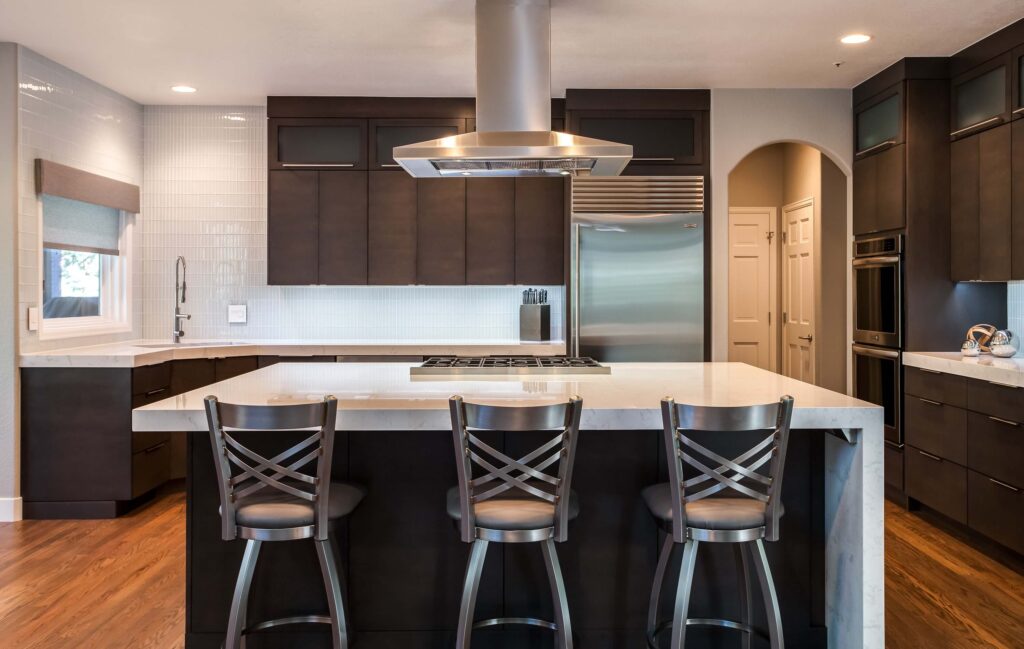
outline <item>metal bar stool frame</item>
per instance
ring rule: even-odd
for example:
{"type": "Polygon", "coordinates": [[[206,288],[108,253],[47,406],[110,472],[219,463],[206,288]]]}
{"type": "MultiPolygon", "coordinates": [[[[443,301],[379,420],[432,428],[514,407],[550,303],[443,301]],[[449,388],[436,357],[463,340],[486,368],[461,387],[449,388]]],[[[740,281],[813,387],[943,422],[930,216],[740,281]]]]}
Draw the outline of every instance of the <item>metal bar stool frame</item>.
{"type": "Polygon", "coordinates": [[[657,649],[656,636],[671,626],[671,649],[683,649],[687,626],[712,626],[738,630],[743,633],[743,648],[750,649],[752,635],[767,635],[772,649],[783,649],[784,643],[779,602],[762,541],[778,541],[780,518],[782,514],[781,496],[784,466],[793,408],[793,397],[783,396],[777,403],[732,407],[713,407],[678,404],[669,396],[662,400],[663,434],[667,457],[672,511],[671,524],[663,523],[667,535],[659,556],[648,612],[647,645],[657,649]],[[734,543],[744,588],[740,621],[687,617],[698,548],[701,542],[734,543]],[[729,490],[765,504],[764,525],[745,529],[717,530],[689,526],[686,516],[686,504],[729,490]],[[733,460],[722,456],[687,437],[686,432],[712,431],[722,433],[759,431],[770,431],[766,437],[733,460]],[[677,544],[684,546],[671,620],[658,621],[659,604],[669,562],[677,544]],[[751,626],[752,591],[749,572],[752,559],[767,615],[768,634],[751,626]],[[696,474],[687,479],[683,465],[696,469],[696,474]],[[768,467],[766,476],[756,471],[766,463],[768,467]],[[687,489],[702,487],[692,494],[687,489]]]}
{"type": "Polygon", "coordinates": [[[224,647],[228,649],[241,649],[244,635],[257,631],[292,624],[330,624],[333,649],[347,649],[349,630],[341,575],[337,564],[328,510],[331,480],[331,469],[338,401],[331,395],[318,403],[277,406],[250,406],[222,403],[214,396],[207,396],[205,404],[219,487],[223,540],[246,539],[246,544],[233,595],[224,647]],[[262,543],[297,540],[313,538],[327,596],[329,615],[305,615],[274,619],[247,625],[247,609],[250,589],[262,543]],[[270,489],[313,503],[314,524],[283,528],[255,528],[238,524],[236,520],[236,503],[241,499],[263,489],[270,489]],[[309,437],[269,459],[246,447],[230,434],[236,431],[297,431],[315,429],[309,437]],[[315,475],[304,473],[299,469],[316,460],[315,475]]]}
{"type": "Polygon", "coordinates": [[[572,474],[583,402],[577,395],[565,403],[537,406],[499,406],[467,403],[458,395],[449,398],[457,469],[460,512],[459,528],[461,541],[472,544],[464,581],[456,643],[456,649],[469,649],[473,629],[499,625],[518,624],[541,627],[555,631],[558,649],[573,649],[571,622],[564,582],[555,544],[567,539],[572,474]],[[474,621],[474,611],[488,546],[490,542],[505,543],[540,543],[555,609],[555,622],[529,617],[505,617],[474,621]],[[518,489],[554,506],[553,526],[537,529],[492,529],[478,526],[473,506],[513,489],[518,489]],[[521,457],[513,458],[485,443],[472,431],[530,432],[560,429],[553,438],[521,457]],[[474,465],[486,472],[474,478],[474,465]],[[557,465],[557,472],[554,476],[545,471],[557,465]]]}

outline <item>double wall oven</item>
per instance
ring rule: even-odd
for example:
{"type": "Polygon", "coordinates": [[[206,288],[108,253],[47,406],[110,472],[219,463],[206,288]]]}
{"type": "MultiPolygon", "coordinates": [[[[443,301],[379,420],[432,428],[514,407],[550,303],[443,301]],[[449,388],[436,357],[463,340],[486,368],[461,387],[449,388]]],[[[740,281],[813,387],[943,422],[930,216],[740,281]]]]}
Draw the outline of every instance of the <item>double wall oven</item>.
{"type": "Polygon", "coordinates": [[[901,449],[903,444],[902,409],[902,322],[903,308],[902,234],[855,240],[853,261],[854,309],[853,351],[855,396],[883,407],[886,444],[894,449],[901,449]]]}

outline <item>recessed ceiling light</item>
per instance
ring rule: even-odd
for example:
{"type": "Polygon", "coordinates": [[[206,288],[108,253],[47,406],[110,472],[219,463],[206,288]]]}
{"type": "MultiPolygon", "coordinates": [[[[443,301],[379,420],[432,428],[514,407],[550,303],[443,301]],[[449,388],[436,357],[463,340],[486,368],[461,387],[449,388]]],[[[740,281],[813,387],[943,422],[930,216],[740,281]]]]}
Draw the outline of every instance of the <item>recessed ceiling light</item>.
{"type": "Polygon", "coordinates": [[[840,39],[843,44],[861,44],[870,41],[872,37],[866,34],[855,33],[853,34],[849,34],[844,36],[840,39]]]}
{"type": "Polygon", "coordinates": [[[176,85],[171,87],[171,90],[178,93],[196,93],[196,88],[186,85],[176,85]]]}

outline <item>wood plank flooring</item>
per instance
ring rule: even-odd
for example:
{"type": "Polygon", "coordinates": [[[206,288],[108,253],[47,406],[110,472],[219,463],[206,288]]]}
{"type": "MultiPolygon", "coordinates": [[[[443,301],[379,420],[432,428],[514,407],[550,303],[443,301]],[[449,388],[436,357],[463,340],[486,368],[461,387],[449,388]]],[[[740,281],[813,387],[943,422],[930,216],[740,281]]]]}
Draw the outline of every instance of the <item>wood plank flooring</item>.
{"type": "MultiPolygon", "coordinates": [[[[0,646],[4,649],[179,649],[183,647],[185,566],[184,493],[179,485],[129,516],[105,521],[28,521],[0,525],[0,646]]],[[[1024,577],[892,503],[886,502],[886,621],[888,649],[1024,648],[1024,577]]]]}

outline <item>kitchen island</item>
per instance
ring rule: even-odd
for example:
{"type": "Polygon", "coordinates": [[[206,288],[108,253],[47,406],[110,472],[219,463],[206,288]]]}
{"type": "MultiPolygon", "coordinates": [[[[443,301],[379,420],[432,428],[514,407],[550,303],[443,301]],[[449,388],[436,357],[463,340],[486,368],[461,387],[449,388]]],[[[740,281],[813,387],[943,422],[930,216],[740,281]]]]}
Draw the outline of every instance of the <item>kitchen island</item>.
{"type": "MultiPolygon", "coordinates": [[[[334,477],[365,484],[370,494],[341,529],[341,558],[348,571],[349,607],[358,647],[451,647],[466,552],[444,510],[445,489],[456,483],[446,399],[452,394],[492,403],[533,405],[582,396],[584,407],[573,488],[579,493],[581,512],[560,550],[579,647],[641,647],[647,600],[657,557],[659,531],[642,504],[639,490],[664,476],[659,399],[671,395],[680,403],[726,406],[770,402],[788,393],[796,399],[783,495],[786,510],[779,542],[767,545],[780,596],[787,645],[797,647],[869,648],[884,646],[882,410],[871,404],[739,363],[610,364],[609,375],[411,377],[409,364],[278,364],[133,410],[134,431],[189,431],[186,647],[219,647],[243,543],[220,541],[215,479],[202,400],[209,393],[227,402],[260,405],[304,402],[334,395],[339,403],[334,477]]],[[[268,548],[254,583],[250,620],[325,608],[313,548],[297,542],[268,548]]],[[[506,547],[486,567],[477,614],[547,614],[548,596],[536,547],[506,547]]],[[[730,548],[712,548],[699,560],[692,607],[693,616],[734,615],[738,607],[730,548]]],[[[536,630],[480,631],[474,647],[549,646],[549,636],[536,630]]],[[[251,642],[249,647],[324,646],[325,637],[310,631],[273,634],[251,642]]],[[[694,634],[688,647],[735,646],[733,634],[712,630],[694,634]]],[[[509,433],[500,441],[509,452],[516,451],[519,440],[509,433]]]]}

